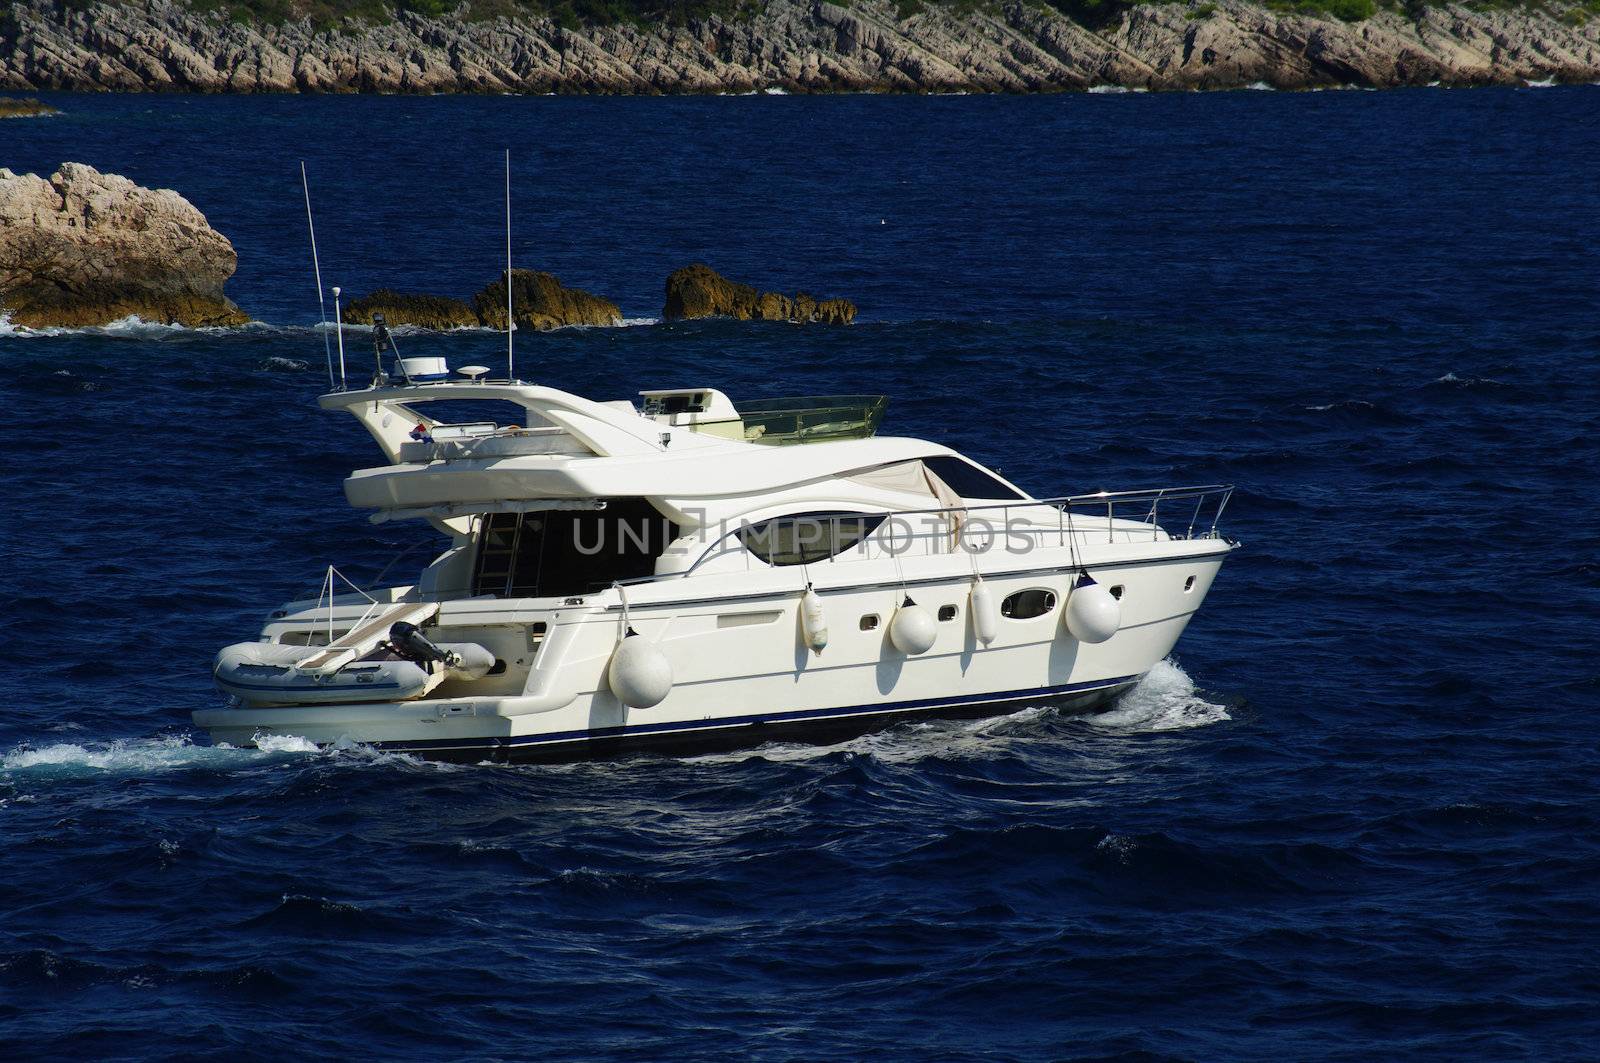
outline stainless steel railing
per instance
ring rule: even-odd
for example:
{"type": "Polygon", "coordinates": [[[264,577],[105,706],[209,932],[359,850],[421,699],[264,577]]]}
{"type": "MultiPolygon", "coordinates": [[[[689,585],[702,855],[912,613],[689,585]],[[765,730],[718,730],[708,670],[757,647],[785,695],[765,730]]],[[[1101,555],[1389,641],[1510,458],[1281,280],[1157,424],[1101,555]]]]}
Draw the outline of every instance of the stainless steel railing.
{"type": "Polygon", "coordinates": [[[1170,539],[1216,539],[1221,516],[1234,489],[1230,484],[1084,494],[1052,498],[869,513],[814,514],[746,522],[719,535],[686,571],[660,578],[686,577],[711,560],[736,552],[780,565],[821,564],[896,557],[989,552],[1002,538],[1007,552],[1024,553],[1049,545],[1087,547],[1097,542],[1158,540],[1164,532],[1170,539]],[[1163,512],[1174,515],[1173,528],[1163,529],[1159,523],[1163,512]],[[1054,518],[1042,523],[1033,519],[1052,509],[1054,518]]]}

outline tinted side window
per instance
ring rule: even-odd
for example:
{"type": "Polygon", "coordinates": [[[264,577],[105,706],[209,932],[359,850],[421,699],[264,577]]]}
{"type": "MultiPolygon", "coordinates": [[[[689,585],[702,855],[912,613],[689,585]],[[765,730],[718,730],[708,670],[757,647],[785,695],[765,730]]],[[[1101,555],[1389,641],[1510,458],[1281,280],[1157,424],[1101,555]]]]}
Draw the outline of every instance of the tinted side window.
{"type": "Polygon", "coordinates": [[[962,459],[947,455],[924,458],[923,463],[961,497],[972,499],[1019,499],[1025,497],[980,468],[962,459]]]}
{"type": "Polygon", "coordinates": [[[770,565],[785,566],[823,561],[851,548],[872,533],[885,519],[886,515],[826,512],[813,512],[786,516],[744,526],[738,533],[743,545],[770,565]]]}

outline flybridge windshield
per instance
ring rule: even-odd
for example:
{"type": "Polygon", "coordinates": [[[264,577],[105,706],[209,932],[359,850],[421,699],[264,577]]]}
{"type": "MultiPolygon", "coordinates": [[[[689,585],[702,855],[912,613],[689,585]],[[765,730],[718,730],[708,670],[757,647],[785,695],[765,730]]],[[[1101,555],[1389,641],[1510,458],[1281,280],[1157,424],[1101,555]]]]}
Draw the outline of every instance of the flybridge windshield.
{"type": "MultiPolygon", "coordinates": [[[[529,427],[530,411],[520,404],[505,400],[445,399],[447,400],[418,401],[412,400],[407,403],[416,413],[434,423],[455,425],[491,422],[501,426],[529,427]]],[[[535,426],[541,422],[535,418],[535,426]]]]}

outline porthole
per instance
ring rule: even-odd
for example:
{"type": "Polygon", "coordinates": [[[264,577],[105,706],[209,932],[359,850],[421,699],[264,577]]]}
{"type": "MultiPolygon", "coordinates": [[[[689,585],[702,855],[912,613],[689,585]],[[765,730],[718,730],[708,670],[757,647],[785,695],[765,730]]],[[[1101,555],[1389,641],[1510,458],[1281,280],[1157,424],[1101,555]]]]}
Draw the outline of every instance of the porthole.
{"type": "Polygon", "coordinates": [[[952,604],[941,606],[938,611],[938,617],[939,621],[944,622],[954,621],[957,617],[958,613],[957,607],[952,604]]]}
{"type": "Polygon", "coordinates": [[[879,627],[880,619],[877,614],[868,614],[861,617],[859,623],[860,630],[865,631],[870,631],[875,630],[879,627]]]}
{"type": "Polygon", "coordinates": [[[505,661],[500,659],[496,659],[486,675],[503,675],[507,670],[507,665],[505,661]]]}
{"type": "Polygon", "coordinates": [[[1056,603],[1056,595],[1051,591],[1043,589],[1028,589],[1008,595],[1001,604],[1001,614],[1007,618],[1023,620],[1042,616],[1052,611],[1056,603]]]}
{"type": "Polygon", "coordinates": [[[1114,599],[1121,600],[1125,591],[1124,585],[1115,585],[1109,588],[1109,592],[1114,599]]]}
{"type": "Polygon", "coordinates": [[[1196,579],[1195,575],[1191,575],[1186,578],[1183,589],[1185,593],[1191,593],[1195,587],[1196,579]]]}

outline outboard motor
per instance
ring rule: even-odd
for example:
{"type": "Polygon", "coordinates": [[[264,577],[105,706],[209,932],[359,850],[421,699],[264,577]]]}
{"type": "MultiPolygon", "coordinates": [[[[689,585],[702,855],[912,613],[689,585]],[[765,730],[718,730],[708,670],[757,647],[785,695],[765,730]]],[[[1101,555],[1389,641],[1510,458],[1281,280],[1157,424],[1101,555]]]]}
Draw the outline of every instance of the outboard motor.
{"type": "Polygon", "coordinates": [[[420,663],[438,662],[448,668],[453,668],[461,664],[459,655],[441,648],[428,639],[415,624],[399,620],[389,629],[389,641],[396,653],[405,658],[420,663]]]}

